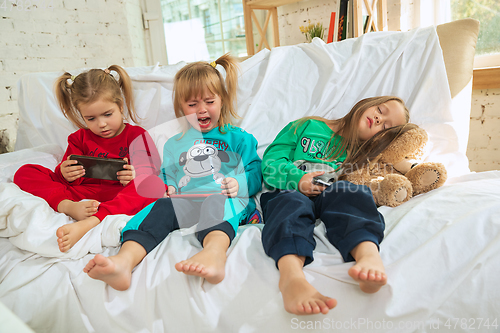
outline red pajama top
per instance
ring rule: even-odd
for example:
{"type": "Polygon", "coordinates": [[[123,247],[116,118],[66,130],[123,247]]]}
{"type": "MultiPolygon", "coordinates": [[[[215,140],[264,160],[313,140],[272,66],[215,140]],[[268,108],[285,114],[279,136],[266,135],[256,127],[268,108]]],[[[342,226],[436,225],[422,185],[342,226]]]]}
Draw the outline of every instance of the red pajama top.
{"type": "MultiPolygon", "coordinates": [[[[105,158],[119,159],[128,158],[130,164],[133,164],[137,175],[145,175],[158,174],[161,165],[161,161],[153,141],[147,132],[142,127],[126,124],[124,130],[118,135],[112,138],[103,138],[95,134],[88,129],[81,129],[71,134],[68,138],[68,145],[62,161],[66,160],[68,156],[73,154],[105,158]]],[[[77,185],[89,183],[100,183],[119,184],[119,181],[103,180],[82,177],[68,184],[77,185]]],[[[54,171],[59,177],[65,181],[59,164],[54,171]]]]}

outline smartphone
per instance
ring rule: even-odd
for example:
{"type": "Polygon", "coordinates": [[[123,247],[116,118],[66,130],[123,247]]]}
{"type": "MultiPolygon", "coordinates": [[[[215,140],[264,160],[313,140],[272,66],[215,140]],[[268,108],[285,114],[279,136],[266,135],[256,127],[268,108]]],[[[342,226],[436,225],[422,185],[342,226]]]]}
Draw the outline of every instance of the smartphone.
{"type": "Polygon", "coordinates": [[[327,186],[327,187],[331,185],[331,183],[326,182],[318,178],[313,178],[312,182],[314,185],[318,185],[327,186]]]}
{"type": "Polygon", "coordinates": [[[106,180],[112,180],[117,181],[117,172],[120,171],[125,170],[124,167],[127,163],[125,160],[117,159],[101,158],[89,156],[75,155],[70,155],[70,159],[79,162],[75,165],[81,165],[85,168],[85,173],[84,177],[89,178],[101,179],[106,180]]]}

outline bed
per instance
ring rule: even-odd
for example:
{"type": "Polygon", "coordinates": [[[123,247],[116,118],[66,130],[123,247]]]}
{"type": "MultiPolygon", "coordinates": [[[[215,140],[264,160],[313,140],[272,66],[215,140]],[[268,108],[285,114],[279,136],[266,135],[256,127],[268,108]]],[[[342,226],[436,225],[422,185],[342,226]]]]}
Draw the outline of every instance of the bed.
{"type": "MultiPolygon", "coordinates": [[[[20,120],[15,152],[0,155],[0,301],[8,310],[0,309],[0,313],[11,312],[35,332],[265,332],[322,331],[363,332],[499,331],[500,290],[497,286],[500,267],[500,171],[470,173],[466,154],[470,115],[472,64],[479,23],[474,20],[466,19],[442,25],[405,32],[379,32],[329,45],[315,38],[312,43],[280,47],[262,51],[241,63],[238,97],[238,112],[243,117],[235,122],[257,138],[259,155],[289,121],[305,116],[341,117],[358,100],[364,97],[389,94],[402,97],[409,107],[412,121],[428,131],[430,144],[426,160],[444,163],[449,178],[443,187],[418,196],[395,208],[379,207],[386,220],[385,238],[381,245],[381,254],[388,276],[388,284],[375,294],[364,294],[346,272],[353,263],[343,263],[339,252],[326,241],[323,223],[319,222],[315,230],[317,245],[314,262],[305,268],[306,278],[322,293],[337,299],[339,305],[326,315],[296,316],[285,312],[278,286],[279,274],[272,259],[265,255],[261,243],[262,224],[241,225],[229,250],[225,279],[219,285],[212,285],[197,277],[185,275],[174,270],[174,264],[198,252],[201,247],[191,232],[174,231],[134,269],[130,290],[117,291],[87,276],[82,270],[95,253],[114,254],[119,250],[120,231],[131,216],[110,215],[65,254],[58,251],[55,233],[58,227],[71,221],[67,216],[54,212],[45,201],[20,190],[11,180],[15,172],[24,163],[37,163],[53,169],[63,155],[68,134],[75,130],[59,111],[52,92],[52,81],[61,73],[37,73],[23,76],[19,82],[20,120]]],[[[164,142],[179,130],[174,120],[171,96],[174,73],[185,64],[127,69],[133,80],[137,109],[160,151],[164,142]]]]}

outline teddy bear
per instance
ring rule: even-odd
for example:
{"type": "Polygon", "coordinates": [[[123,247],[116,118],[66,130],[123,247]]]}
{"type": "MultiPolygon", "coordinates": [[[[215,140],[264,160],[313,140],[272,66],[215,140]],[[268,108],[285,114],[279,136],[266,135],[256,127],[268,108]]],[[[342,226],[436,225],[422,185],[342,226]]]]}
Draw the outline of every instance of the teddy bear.
{"type": "Polygon", "coordinates": [[[447,173],[443,163],[429,162],[418,163],[423,157],[428,139],[427,131],[411,123],[411,128],[392,141],[381,153],[368,163],[357,169],[345,173],[342,178],[355,184],[366,185],[370,187],[377,205],[395,207],[407,201],[414,196],[433,190],[443,185],[447,178],[447,173]]]}

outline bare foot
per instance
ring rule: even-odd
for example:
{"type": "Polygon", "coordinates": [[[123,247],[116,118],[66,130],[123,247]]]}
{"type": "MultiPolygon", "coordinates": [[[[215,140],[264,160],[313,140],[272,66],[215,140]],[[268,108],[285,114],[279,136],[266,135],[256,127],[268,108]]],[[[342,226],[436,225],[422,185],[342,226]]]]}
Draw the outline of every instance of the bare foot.
{"type": "Polygon", "coordinates": [[[95,257],[88,262],[83,271],[88,274],[91,278],[103,281],[116,290],[127,290],[130,286],[132,274],[132,270],[122,257],[116,256],[106,257],[98,253],[95,257]]]}
{"type": "Polygon", "coordinates": [[[91,216],[95,214],[98,210],[99,202],[95,200],[88,200],[76,202],[66,199],[59,203],[57,208],[58,212],[63,213],[69,216],[78,221],[82,220],[91,216]]]}
{"type": "Polygon", "coordinates": [[[351,253],[356,260],[356,264],[349,269],[348,273],[353,279],[359,283],[361,290],[367,293],[376,293],[381,287],[387,283],[387,278],[382,260],[378,252],[378,249],[374,243],[368,242],[358,244],[360,245],[365,243],[372,248],[364,248],[368,250],[358,251],[356,256],[351,250],[351,253]],[[373,244],[374,248],[368,244],[373,244]]]}
{"type": "Polygon", "coordinates": [[[321,294],[303,277],[298,277],[286,279],[282,276],[280,277],[279,288],[282,294],[285,310],[290,313],[298,315],[318,314],[319,313],[326,314],[337,305],[337,301],[334,299],[321,294]]]}
{"type": "Polygon", "coordinates": [[[316,314],[321,313],[326,314],[337,305],[337,300],[320,294],[306,279],[303,270],[305,259],[303,256],[298,256],[293,254],[283,256],[279,259],[277,264],[280,274],[279,288],[282,294],[285,310],[290,313],[298,315],[316,314]]]}
{"type": "Polygon", "coordinates": [[[66,252],[72,247],[90,230],[100,223],[100,221],[96,216],[92,216],[77,222],[71,223],[64,225],[57,229],[56,234],[58,238],[58,245],[61,252],[66,252]]]}
{"type": "Polygon", "coordinates": [[[224,279],[225,275],[226,251],[222,251],[217,249],[205,248],[202,251],[188,259],[175,264],[176,271],[182,272],[188,275],[193,275],[202,277],[210,283],[214,284],[218,284],[224,279]]]}
{"type": "Polygon", "coordinates": [[[125,290],[129,288],[131,283],[132,271],[144,258],[147,254],[147,253],[143,246],[134,241],[125,241],[122,245],[117,255],[109,257],[105,257],[98,253],[94,258],[90,260],[84,268],[83,271],[88,274],[91,278],[100,280],[106,283],[116,290],[125,290]]]}

